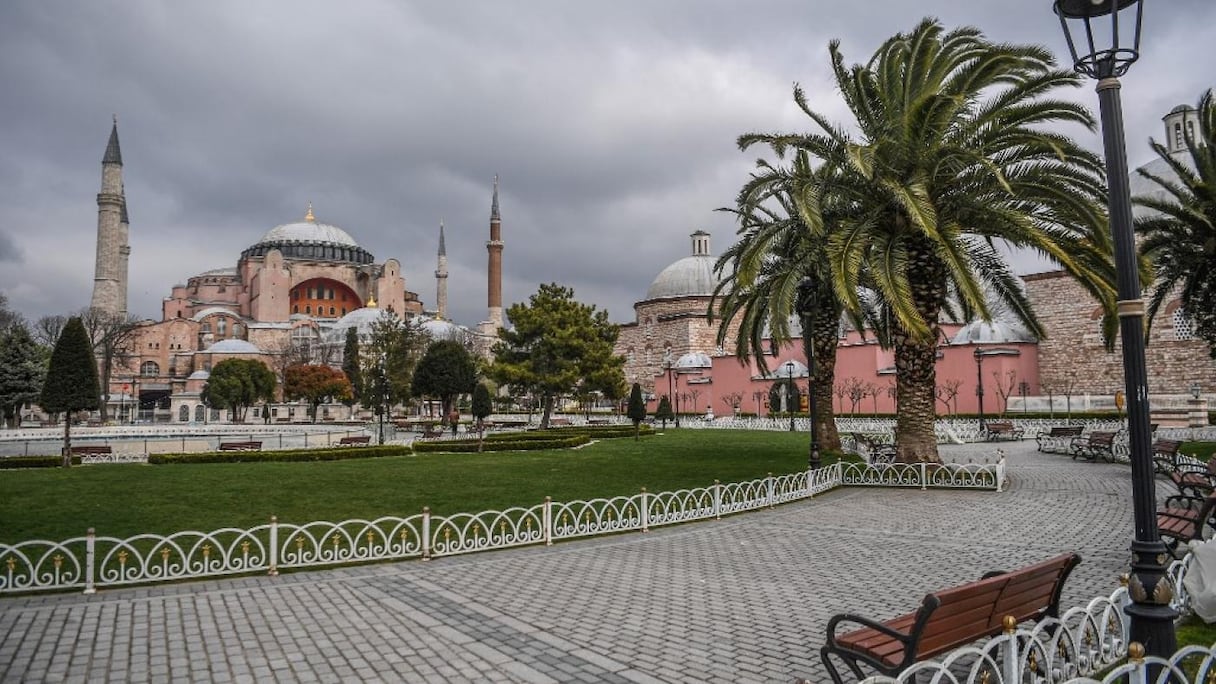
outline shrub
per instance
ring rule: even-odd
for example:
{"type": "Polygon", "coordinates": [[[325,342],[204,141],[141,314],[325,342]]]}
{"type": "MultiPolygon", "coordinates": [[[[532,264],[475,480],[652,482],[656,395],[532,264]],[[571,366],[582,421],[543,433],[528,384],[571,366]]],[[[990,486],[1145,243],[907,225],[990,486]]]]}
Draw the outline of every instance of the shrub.
{"type": "MultiPolygon", "coordinates": [[[[0,458],[0,470],[5,469],[40,468],[52,468],[62,466],[63,460],[61,456],[17,456],[15,457],[0,458]]],[[[72,465],[79,465],[81,461],[80,456],[72,456],[72,465]]]]}
{"type": "Polygon", "coordinates": [[[404,455],[411,453],[409,447],[397,445],[273,451],[227,451],[183,453],[149,454],[148,464],[187,464],[210,463],[331,461],[404,455]]]}
{"type": "MultiPolygon", "coordinates": [[[[584,432],[562,436],[546,435],[547,439],[530,438],[515,440],[501,439],[491,440],[487,439],[481,446],[481,451],[526,451],[570,448],[587,444],[591,438],[584,432]]],[[[457,453],[476,452],[480,449],[478,440],[449,440],[414,443],[414,450],[419,453],[457,453]]],[[[517,433],[523,435],[532,433],[517,433]]]]}

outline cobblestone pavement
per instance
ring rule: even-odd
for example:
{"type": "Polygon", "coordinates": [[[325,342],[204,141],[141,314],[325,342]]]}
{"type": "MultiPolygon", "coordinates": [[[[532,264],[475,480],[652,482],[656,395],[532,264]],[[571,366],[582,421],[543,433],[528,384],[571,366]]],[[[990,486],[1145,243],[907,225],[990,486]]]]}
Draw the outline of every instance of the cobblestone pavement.
{"type": "MultiPolygon", "coordinates": [[[[825,680],[817,655],[829,617],[846,610],[880,618],[910,611],[927,591],[978,578],[985,570],[1015,567],[1074,549],[1085,558],[1065,587],[1065,607],[1111,592],[1126,564],[1132,531],[1129,468],[1123,465],[1076,463],[1063,456],[1036,454],[1033,441],[1006,445],[1011,486],[1004,493],[851,488],[769,510],[707,522],[563,544],[433,560],[333,570],[75,594],[0,599],[0,681],[116,681],[703,682],[788,682],[799,676],[825,680]]],[[[992,454],[991,445],[942,447],[948,461],[992,454]]]]}

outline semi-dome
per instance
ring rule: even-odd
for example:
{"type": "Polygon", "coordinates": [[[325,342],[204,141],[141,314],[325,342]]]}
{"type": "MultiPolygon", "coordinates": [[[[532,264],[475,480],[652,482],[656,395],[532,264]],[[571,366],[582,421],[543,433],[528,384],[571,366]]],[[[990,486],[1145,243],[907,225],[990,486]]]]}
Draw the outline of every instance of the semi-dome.
{"type": "Polygon", "coordinates": [[[769,375],[774,378],[799,378],[808,377],[809,373],[809,368],[801,362],[795,359],[791,359],[776,365],[769,368],[769,375]]]}
{"type": "Polygon", "coordinates": [[[647,291],[647,300],[656,299],[712,295],[717,285],[718,281],[713,272],[715,261],[709,250],[709,234],[703,231],[697,231],[691,235],[693,247],[693,255],[678,260],[665,268],[656,276],[647,291]]]}
{"type": "Polygon", "coordinates": [[[374,306],[360,308],[350,312],[338,319],[329,329],[327,335],[330,341],[341,342],[345,341],[346,330],[353,327],[360,338],[365,338],[371,335],[374,325],[387,311],[374,306]]]}
{"type": "Polygon", "coordinates": [[[209,353],[242,354],[261,354],[264,352],[253,344],[247,341],[234,338],[221,340],[208,347],[205,351],[209,353]]]}
{"type": "Polygon", "coordinates": [[[1035,337],[1017,323],[1001,320],[995,320],[991,322],[976,320],[961,328],[954,336],[951,341],[952,345],[1006,343],[1022,343],[1035,342],[1035,337]]]}
{"type": "Polygon", "coordinates": [[[256,244],[242,252],[242,258],[263,256],[273,249],[277,249],[288,259],[348,262],[363,264],[374,263],[374,257],[360,246],[349,233],[339,227],[316,220],[310,205],[303,220],[278,225],[266,232],[256,244]]]}

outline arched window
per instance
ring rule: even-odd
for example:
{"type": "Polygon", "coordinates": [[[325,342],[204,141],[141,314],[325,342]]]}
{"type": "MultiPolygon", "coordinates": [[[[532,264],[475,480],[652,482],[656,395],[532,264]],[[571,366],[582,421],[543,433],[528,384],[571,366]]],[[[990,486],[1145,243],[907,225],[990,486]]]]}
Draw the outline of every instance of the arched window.
{"type": "Polygon", "coordinates": [[[155,377],[159,375],[159,365],[154,361],[146,361],[141,364],[141,376],[146,377],[155,377]]]}
{"type": "Polygon", "coordinates": [[[190,410],[188,406],[182,405],[179,409],[179,422],[188,422],[190,418],[190,410]]]}
{"type": "Polygon", "coordinates": [[[1178,147],[1182,147],[1184,143],[1181,123],[1174,123],[1175,145],[1178,147]]]}
{"type": "Polygon", "coordinates": [[[195,422],[204,422],[205,418],[205,411],[204,406],[200,404],[195,406],[195,422]]]}
{"type": "Polygon", "coordinates": [[[221,337],[225,337],[227,330],[227,319],[222,317],[217,320],[217,334],[221,337]]]}

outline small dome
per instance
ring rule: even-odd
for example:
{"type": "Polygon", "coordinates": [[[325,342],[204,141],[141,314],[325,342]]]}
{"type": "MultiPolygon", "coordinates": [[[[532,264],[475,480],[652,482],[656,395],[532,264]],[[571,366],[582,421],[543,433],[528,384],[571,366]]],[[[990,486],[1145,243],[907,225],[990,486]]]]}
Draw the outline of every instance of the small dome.
{"type": "Polygon", "coordinates": [[[264,352],[255,345],[244,340],[232,338],[222,340],[213,344],[204,351],[211,353],[240,354],[261,354],[264,352]]]}
{"type": "Polygon", "coordinates": [[[694,296],[708,296],[712,294],[718,282],[713,273],[715,259],[710,256],[690,256],[678,260],[661,271],[648,288],[646,299],[654,299],[694,296]]]}
{"type": "MultiPolygon", "coordinates": [[[[361,338],[365,338],[371,335],[373,326],[387,311],[376,307],[363,307],[350,312],[338,319],[328,331],[327,336],[331,342],[342,342],[345,338],[346,330],[353,327],[357,329],[357,335],[361,338]]],[[[392,313],[387,314],[397,320],[392,313]]]]}
{"type": "Polygon", "coordinates": [[[677,361],[674,367],[678,369],[691,369],[712,368],[712,360],[707,354],[699,352],[692,352],[682,355],[677,361]]]}
{"type": "Polygon", "coordinates": [[[187,378],[187,380],[205,380],[209,379],[210,372],[205,370],[196,370],[190,374],[187,378]]]}
{"type": "Polygon", "coordinates": [[[996,320],[989,323],[981,320],[976,320],[960,329],[951,340],[951,345],[1036,342],[1035,338],[1020,325],[1012,322],[996,320]]]}
{"type": "Polygon", "coordinates": [[[430,319],[421,323],[421,328],[429,334],[434,340],[453,340],[462,338],[467,332],[463,327],[443,319],[430,319]]]}
{"type": "Polygon", "coordinates": [[[808,377],[809,373],[808,367],[798,360],[790,359],[770,368],[769,372],[771,377],[778,379],[792,377],[797,378],[808,377]]]}

